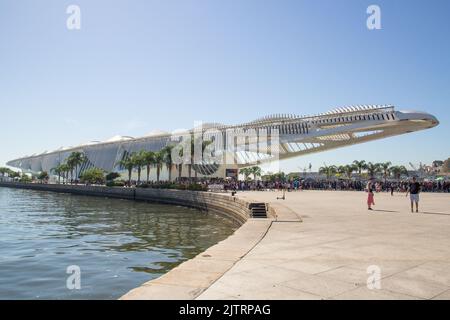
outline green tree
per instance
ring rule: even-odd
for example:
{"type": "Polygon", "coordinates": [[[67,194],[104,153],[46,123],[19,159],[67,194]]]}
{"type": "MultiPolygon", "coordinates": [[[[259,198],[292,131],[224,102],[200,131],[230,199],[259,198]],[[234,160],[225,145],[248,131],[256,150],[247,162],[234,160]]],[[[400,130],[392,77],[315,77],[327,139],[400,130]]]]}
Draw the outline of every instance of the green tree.
{"type": "Polygon", "coordinates": [[[250,175],[252,174],[251,169],[251,168],[246,167],[248,168],[243,168],[239,169],[239,174],[242,174],[244,176],[244,180],[246,181],[248,180],[250,175]]]}
{"type": "Polygon", "coordinates": [[[137,169],[138,177],[137,184],[139,185],[141,181],[141,176],[142,168],[147,165],[146,158],[146,153],[145,151],[141,151],[141,152],[133,154],[131,158],[132,162],[134,163],[134,167],[137,169]]]}
{"type": "Polygon", "coordinates": [[[341,166],[337,166],[336,171],[336,176],[337,174],[340,178],[340,176],[344,176],[346,173],[346,167],[343,165],[339,165],[341,166]]]}
{"type": "Polygon", "coordinates": [[[321,174],[326,175],[327,179],[330,179],[330,177],[337,173],[337,167],[333,165],[331,166],[330,166],[325,165],[319,168],[319,174],[321,174]]]}
{"type": "Polygon", "coordinates": [[[104,184],[105,182],[105,177],[104,172],[102,169],[96,168],[90,168],[92,169],[85,170],[80,177],[80,179],[82,183],[91,184],[104,184]]]}
{"type": "Polygon", "coordinates": [[[9,168],[1,167],[0,167],[0,174],[2,174],[2,177],[5,177],[6,173],[7,175],[8,169],[9,168]]]}
{"type": "Polygon", "coordinates": [[[61,183],[61,178],[64,174],[66,169],[65,168],[65,164],[59,164],[59,165],[52,169],[51,168],[51,172],[52,172],[58,176],[58,183],[61,183]]]}
{"type": "Polygon", "coordinates": [[[18,172],[14,171],[10,171],[8,174],[10,178],[14,179],[17,178],[21,177],[21,174],[18,172]]]}
{"type": "Polygon", "coordinates": [[[157,174],[157,182],[161,181],[160,180],[160,175],[162,168],[164,164],[164,159],[165,155],[164,155],[163,151],[159,151],[154,153],[154,164],[156,168],[157,174]]]}
{"type": "Polygon", "coordinates": [[[348,179],[351,179],[352,177],[353,171],[354,173],[357,169],[358,170],[356,166],[351,164],[349,165],[345,165],[344,168],[344,173],[348,179]]]}
{"type": "Polygon", "coordinates": [[[375,175],[381,171],[381,167],[379,163],[374,163],[370,162],[368,163],[366,168],[370,178],[373,178],[375,175]]]}
{"type": "Polygon", "coordinates": [[[66,161],[66,163],[68,170],[68,176],[70,172],[70,183],[72,183],[74,179],[74,173],[75,167],[74,160],[70,158],[69,157],[66,161]]]}
{"type": "Polygon", "coordinates": [[[128,172],[128,183],[130,187],[131,185],[131,180],[132,172],[135,166],[135,164],[132,158],[133,158],[133,154],[127,156],[126,157],[118,162],[118,165],[122,168],[126,169],[128,172]]]}
{"type": "Polygon", "coordinates": [[[155,158],[154,160],[155,153],[152,151],[144,151],[143,155],[144,161],[146,168],[147,180],[146,178],[147,185],[150,181],[150,174],[151,168],[154,164],[155,162],[155,158]]]}
{"type": "Polygon", "coordinates": [[[169,145],[165,147],[160,151],[163,153],[163,161],[165,164],[168,171],[168,175],[169,183],[172,179],[172,169],[174,165],[173,162],[172,155],[172,151],[174,147],[175,146],[169,145]]]}
{"type": "Polygon", "coordinates": [[[41,182],[43,182],[49,179],[49,175],[48,172],[44,171],[43,171],[39,173],[37,177],[37,179],[41,182]]]}
{"type": "MultiPolygon", "coordinates": [[[[182,162],[177,165],[178,175],[179,180],[181,180],[182,174],[183,165],[183,161],[180,161],[182,162]]],[[[179,151],[179,155],[180,159],[183,159],[184,152],[183,154],[183,150],[182,147],[179,151]]]]}
{"type": "Polygon", "coordinates": [[[192,170],[194,162],[195,152],[195,141],[194,134],[191,134],[190,147],[190,162],[188,165],[188,176],[190,180],[192,177],[192,170]]]}
{"type": "Polygon", "coordinates": [[[113,181],[121,176],[120,175],[120,174],[116,172],[112,172],[108,173],[105,177],[106,181],[113,181]]]}
{"type": "Polygon", "coordinates": [[[260,167],[258,166],[254,166],[250,168],[250,173],[254,176],[254,180],[256,183],[257,178],[262,176],[262,171],[260,167]]]}
{"type": "Polygon", "coordinates": [[[389,169],[390,174],[391,174],[398,180],[400,180],[402,175],[408,175],[408,172],[405,166],[391,166],[389,169]]]}
{"type": "MultiPolygon", "coordinates": [[[[75,180],[78,179],[80,172],[79,173],[79,168],[84,164],[87,159],[87,158],[84,153],[80,152],[76,151],[78,152],[72,152],[68,158],[67,160],[67,164],[69,164],[75,172],[75,180]]],[[[72,174],[72,178],[73,180],[73,176],[72,174]]]]}
{"type": "Polygon", "coordinates": [[[390,174],[390,172],[389,171],[392,164],[392,163],[388,161],[389,162],[384,162],[379,164],[380,166],[380,170],[384,171],[383,172],[384,182],[386,183],[387,178],[390,174]]]}
{"type": "Polygon", "coordinates": [[[60,165],[60,169],[62,174],[63,179],[63,183],[67,183],[68,182],[69,172],[71,172],[72,168],[66,163],[64,163],[60,165]]]}
{"type": "Polygon", "coordinates": [[[366,161],[362,160],[360,161],[356,160],[354,161],[353,162],[353,163],[357,169],[358,170],[358,174],[361,176],[363,169],[364,171],[367,167],[366,161]]]}
{"type": "Polygon", "coordinates": [[[283,172],[279,172],[274,174],[274,181],[285,182],[287,181],[287,177],[285,173],[283,172]]]}
{"type": "Polygon", "coordinates": [[[10,178],[13,179],[20,176],[18,173],[10,169],[5,167],[1,167],[0,169],[0,173],[4,178],[6,175],[10,178]]]}
{"type": "Polygon", "coordinates": [[[20,179],[19,181],[23,183],[29,183],[33,180],[25,173],[21,173],[23,174],[18,174],[20,175],[20,179]]]}
{"type": "MultiPolygon", "coordinates": [[[[190,162],[188,165],[189,175],[189,179],[193,178],[192,177],[192,169],[195,162],[195,146],[197,143],[201,143],[201,148],[202,152],[201,157],[203,160],[203,155],[207,147],[211,144],[212,144],[212,141],[207,140],[203,140],[203,137],[198,137],[200,138],[195,139],[193,134],[191,134],[190,158],[190,162]]],[[[195,179],[197,179],[198,175],[198,174],[197,170],[194,170],[195,179]]]]}

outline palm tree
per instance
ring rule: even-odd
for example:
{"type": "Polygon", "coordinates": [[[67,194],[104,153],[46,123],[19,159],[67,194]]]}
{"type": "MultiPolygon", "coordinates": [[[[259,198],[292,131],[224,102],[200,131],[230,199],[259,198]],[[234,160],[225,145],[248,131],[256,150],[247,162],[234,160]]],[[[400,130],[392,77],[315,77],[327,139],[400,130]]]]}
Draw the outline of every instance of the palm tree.
{"type": "Polygon", "coordinates": [[[346,178],[351,179],[352,177],[353,171],[354,173],[357,169],[355,165],[351,165],[351,164],[349,165],[345,165],[344,168],[344,174],[348,177],[346,178]]]}
{"type": "Polygon", "coordinates": [[[274,176],[274,180],[277,181],[282,182],[286,182],[287,178],[286,174],[285,173],[281,171],[282,172],[275,173],[274,176]]]}
{"type": "Polygon", "coordinates": [[[2,178],[3,176],[4,178],[7,173],[9,176],[9,171],[11,170],[5,167],[0,167],[0,173],[2,174],[2,178]]]}
{"type": "Polygon", "coordinates": [[[43,171],[38,174],[37,178],[41,184],[42,183],[45,181],[49,179],[49,175],[47,171],[43,171]]]}
{"type": "Polygon", "coordinates": [[[10,169],[5,167],[1,167],[0,170],[1,175],[2,173],[2,177],[5,177],[5,175],[8,175],[9,178],[15,178],[13,177],[17,174],[15,172],[10,169]]]}
{"type": "MultiPolygon", "coordinates": [[[[191,142],[190,153],[191,151],[190,159],[190,163],[188,164],[189,172],[189,179],[191,179],[192,175],[192,170],[195,160],[195,145],[201,141],[202,145],[202,152],[201,157],[203,160],[203,154],[207,147],[211,144],[212,144],[212,141],[207,140],[203,140],[202,137],[195,139],[193,133],[191,136],[191,142]]],[[[197,179],[198,174],[197,170],[194,170],[195,179],[197,179]]]]}
{"type": "Polygon", "coordinates": [[[258,166],[254,166],[250,168],[250,173],[253,174],[255,182],[256,182],[257,178],[261,176],[262,172],[261,168],[258,166]]]}
{"type": "Polygon", "coordinates": [[[63,183],[67,183],[68,179],[69,171],[70,173],[71,169],[70,166],[66,163],[64,163],[60,165],[61,174],[63,179],[63,183]]]}
{"type": "Polygon", "coordinates": [[[137,170],[138,174],[138,178],[137,183],[139,185],[141,181],[141,173],[142,169],[146,164],[147,163],[146,160],[145,155],[146,157],[146,153],[145,151],[141,151],[141,152],[133,154],[131,158],[132,163],[133,161],[134,166],[137,170]]]}
{"type": "MultiPolygon", "coordinates": [[[[182,162],[178,164],[178,176],[180,182],[182,175],[183,164],[183,161],[180,161],[182,162]]],[[[179,155],[180,159],[183,159],[183,155],[184,155],[182,147],[179,151],[179,155]]]]}
{"type": "Polygon", "coordinates": [[[191,138],[190,143],[191,144],[190,149],[190,162],[188,165],[188,172],[189,180],[191,180],[192,176],[192,170],[194,162],[195,150],[195,141],[194,136],[195,135],[191,134],[191,138]]]}
{"type": "Polygon", "coordinates": [[[174,147],[175,146],[169,145],[165,147],[160,151],[163,153],[164,162],[167,168],[168,172],[168,175],[169,183],[172,179],[172,173],[173,163],[172,154],[172,150],[174,147]]]}
{"type": "Polygon", "coordinates": [[[118,162],[118,165],[124,168],[128,171],[128,182],[129,186],[131,186],[131,182],[132,170],[134,169],[135,165],[133,158],[134,154],[131,154],[126,157],[118,162]]]}
{"type": "Polygon", "coordinates": [[[243,175],[244,175],[244,180],[247,181],[249,177],[252,173],[250,168],[241,168],[240,170],[239,168],[239,173],[243,175]]]}
{"type": "Polygon", "coordinates": [[[68,175],[70,172],[70,178],[71,184],[74,179],[74,170],[75,168],[74,159],[69,157],[66,161],[67,168],[68,170],[68,175]]]}
{"type": "Polygon", "coordinates": [[[354,161],[353,162],[353,163],[357,169],[358,171],[359,176],[361,176],[363,169],[364,171],[367,167],[367,165],[365,161],[363,160],[360,161],[356,160],[354,161]]]}
{"type": "Polygon", "coordinates": [[[405,166],[392,166],[389,168],[389,172],[397,179],[400,180],[402,174],[407,175],[408,173],[408,172],[405,166]]]}
{"type": "MultiPolygon", "coordinates": [[[[78,179],[79,175],[80,171],[79,173],[78,169],[87,159],[84,153],[80,152],[72,152],[67,161],[73,168],[75,171],[75,180],[78,179]]],[[[72,178],[73,180],[73,175],[72,178]]]]}
{"type": "Polygon", "coordinates": [[[142,154],[144,162],[144,164],[146,167],[146,171],[147,177],[146,179],[147,185],[150,181],[150,172],[151,168],[154,164],[154,157],[155,153],[152,151],[143,151],[142,154]]]}
{"type": "Polygon", "coordinates": [[[327,178],[328,179],[337,172],[337,170],[336,166],[332,165],[333,166],[328,166],[325,164],[324,166],[319,168],[319,173],[321,174],[325,174],[327,178]]]}
{"type": "MultiPolygon", "coordinates": [[[[214,142],[209,140],[206,140],[202,141],[202,153],[201,157],[203,157],[200,159],[204,160],[204,154],[207,147],[213,143],[214,142]]],[[[195,178],[197,181],[198,175],[198,174],[197,170],[194,171],[195,178]]]]}
{"type": "Polygon", "coordinates": [[[63,164],[61,164],[55,167],[56,168],[51,169],[51,172],[56,173],[54,174],[58,175],[58,182],[60,185],[61,181],[61,177],[63,173],[63,164]]]}
{"type": "Polygon", "coordinates": [[[156,166],[157,174],[157,182],[161,181],[160,180],[160,176],[161,170],[164,164],[164,153],[161,151],[157,152],[155,152],[154,157],[154,165],[156,166]]]}
{"type": "Polygon", "coordinates": [[[380,169],[384,170],[383,171],[384,181],[385,184],[387,179],[387,178],[389,175],[389,170],[391,166],[392,163],[388,161],[389,162],[386,162],[380,163],[380,169]]]}
{"type": "Polygon", "coordinates": [[[339,165],[341,166],[338,166],[336,170],[337,172],[340,176],[345,175],[346,171],[346,169],[344,165],[339,165]]]}
{"type": "Polygon", "coordinates": [[[378,173],[381,171],[381,167],[379,163],[374,163],[370,162],[368,163],[366,168],[369,175],[372,178],[378,173]]]}

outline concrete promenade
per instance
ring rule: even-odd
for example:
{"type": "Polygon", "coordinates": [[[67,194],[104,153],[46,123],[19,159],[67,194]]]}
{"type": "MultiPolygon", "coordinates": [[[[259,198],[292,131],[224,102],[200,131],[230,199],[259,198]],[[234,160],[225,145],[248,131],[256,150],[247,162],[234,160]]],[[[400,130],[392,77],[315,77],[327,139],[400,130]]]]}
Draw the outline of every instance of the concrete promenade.
{"type": "Polygon", "coordinates": [[[238,193],[237,198],[247,201],[261,201],[268,202],[277,209],[278,219],[271,223],[266,234],[253,248],[201,294],[196,299],[450,299],[450,194],[421,193],[420,213],[410,213],[409,199],[404,195],[375,194],[375,211],[368,211],[365,202],[366,193],[360,192],[305,191],[286,193],[286,200],[276,200],[280,192],[252,192],[238,193]],[[369,266],[378,266],[381,272],[380,289],[368,290],[367,283],[369,266]]]}

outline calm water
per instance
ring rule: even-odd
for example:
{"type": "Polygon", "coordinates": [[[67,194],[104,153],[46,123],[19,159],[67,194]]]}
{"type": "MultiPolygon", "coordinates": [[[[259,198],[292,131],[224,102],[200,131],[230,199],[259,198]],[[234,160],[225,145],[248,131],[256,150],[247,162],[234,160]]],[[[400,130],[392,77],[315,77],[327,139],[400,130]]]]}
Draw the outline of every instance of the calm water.
{"type": "Polygon", "coordinates": [[[120,200],[4,188],[0,188],[0,299],[115,299],[145,282],[160,276],[182,262],[193,257],[207,248],[229,236],[237,227],[227,219],[219,216],[181,207],[120,200]],[[66,273],[67,267],[75,264],[81,268],[81,290],[68,290],[66,284],[67,279],[70,275],[66,273]]]}

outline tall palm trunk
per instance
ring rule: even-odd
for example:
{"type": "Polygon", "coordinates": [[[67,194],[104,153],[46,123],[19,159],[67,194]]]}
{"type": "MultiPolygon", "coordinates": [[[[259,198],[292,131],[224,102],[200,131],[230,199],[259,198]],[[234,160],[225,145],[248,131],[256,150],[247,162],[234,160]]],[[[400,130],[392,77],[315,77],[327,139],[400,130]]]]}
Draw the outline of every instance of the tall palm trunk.
{"type": "Polygon", "coordinates": [[[178,167],[178,173],[179,181],[181,181],[182,173],[182,168],[183,164],[179,164],[178,167]]]}
{"type": "Polygon", "coordinates": [[[150,180],[150,165],[147,165],[146,169],[147,171],[147,184],[149,184],[150,180]]]}
{"type": "Polygon", "coordinates": [[[141,167],[138,167],[138,179],[137,184],[139,185],[140,184],[141,176],[141,167]]]}
{"type": "Polygon", "coordinates": [[[131,188],[131,183],[132,169],[128,169],[128,183],[131,188]]]}
{"type": "Polygon", "coordinates": [[[157,169],[157,181],[159,184],[160,178],[160,174],[161,168],[158,164],[157,169]]]}

